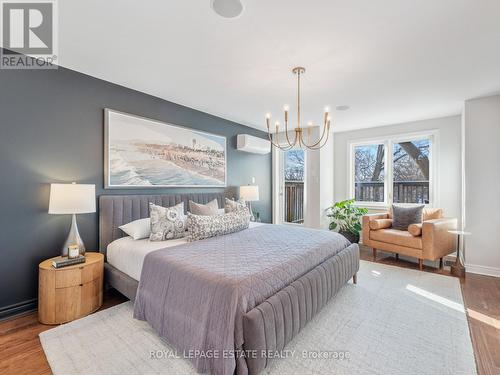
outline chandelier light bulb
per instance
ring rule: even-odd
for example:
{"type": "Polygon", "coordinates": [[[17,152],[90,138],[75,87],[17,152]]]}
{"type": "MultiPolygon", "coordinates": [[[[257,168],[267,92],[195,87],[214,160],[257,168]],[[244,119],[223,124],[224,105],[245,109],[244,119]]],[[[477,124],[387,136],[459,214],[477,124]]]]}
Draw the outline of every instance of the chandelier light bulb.
{"type": "Polygon", "coordinates": [[[324,111],[325,113],[329,113],[330,112],[330,108],[327,106],[325,106],[324,111]]]}
{"type": "Polygon", "coordinates": [[[266,113],[266,119],[270,119],[271,118],[271,114],[270,113],[266,113]]]}
{"type": "Polygon", "coordinates": [[[283,111],[287,111],[285,112],[289,111],[289,105],[284,105],[283,109],[285,110],[283,111]]]}

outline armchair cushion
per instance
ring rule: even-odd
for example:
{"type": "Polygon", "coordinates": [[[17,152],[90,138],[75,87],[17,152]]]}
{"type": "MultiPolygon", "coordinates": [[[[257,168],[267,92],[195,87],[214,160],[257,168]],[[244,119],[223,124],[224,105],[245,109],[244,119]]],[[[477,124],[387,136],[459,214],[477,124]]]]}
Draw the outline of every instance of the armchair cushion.
{"type": "Polygon", "coordinates": [[[408,226],[408,231],[412,236],[416,237],[421,236],[422,232],[422,223],[417,223],[419,224],[412,224],[408,226]]]}
{"type": "Polygon", "coordinates": [[[415,237],[411,235],[408,231],[404,231],[393,229],[381,229],[383,230],[370,231],[370,240],[378,241],[396,245],[418,249],[422,249],[422,237],[415,237]]]}
{"type": "Polygon", "coordinates": [[[392,228],[406,231],[409,225],[422,222],[422,213],[425,206],[424,205],[414,206],[401,206],[392,204],[392,211],[393,219],[392,228]]]}
{"type": "Polygon", "coordinates": [[[392,225],[392,220],[390,219],[374,219],[369,222],[370,228],[372,230],[377,230],[381,229],[390,228],[392,225]]]}

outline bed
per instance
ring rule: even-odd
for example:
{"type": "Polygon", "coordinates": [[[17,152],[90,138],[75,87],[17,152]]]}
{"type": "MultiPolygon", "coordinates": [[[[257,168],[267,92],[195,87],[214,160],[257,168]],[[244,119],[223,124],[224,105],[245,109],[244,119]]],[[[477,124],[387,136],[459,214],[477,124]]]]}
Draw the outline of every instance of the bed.
{"type": "Polygon", "coordinates": [[[128,222],[148,216],[148,202],[168,207],[191,199],[202,204],[216,198],[222,208],[225,193],[203,193],[198,194],[109,196],[100,196],[100,251],[104,253],[109,249],[110,253],[105,266],[105,281],[135,302],[135,317],[148,322],[156,332],[179,351],[199,351],[202,355],[188,357],[198,372],[227,375],[234,374],[257,374],[267,367],[271,356],[283,349],[348,280],[355,279],[359,266],[359,250],[357,244],[351,244],[341,236],[330,232],[287,226],[265,225],[252,227],[243,231],[187,244],[182,239],[168,244],[156,243],[130,243],[118,227],[128,222]],[[115,256],[132,247],[138,250],[128,251],[132,256],[115,256]]]}

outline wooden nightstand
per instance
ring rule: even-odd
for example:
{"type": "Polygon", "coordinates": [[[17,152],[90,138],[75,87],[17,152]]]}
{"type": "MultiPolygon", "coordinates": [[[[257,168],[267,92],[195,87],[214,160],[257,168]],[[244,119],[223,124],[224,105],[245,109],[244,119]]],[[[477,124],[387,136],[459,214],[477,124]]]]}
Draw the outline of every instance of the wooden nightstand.
{"type": "Polygon", "coordinates": [[[43,261],[39,266],[39,284],[38,317],[40,322],[44,324],[59,324],[71,321],[89,314],[95,311],[102,305],[103,289],[103,275],[104,257],[102,253],[88,252],[85,255],[86,259],[85,263],[70,266],[57,269],[52,267],[52,262],[53,258],[43,261]]]}

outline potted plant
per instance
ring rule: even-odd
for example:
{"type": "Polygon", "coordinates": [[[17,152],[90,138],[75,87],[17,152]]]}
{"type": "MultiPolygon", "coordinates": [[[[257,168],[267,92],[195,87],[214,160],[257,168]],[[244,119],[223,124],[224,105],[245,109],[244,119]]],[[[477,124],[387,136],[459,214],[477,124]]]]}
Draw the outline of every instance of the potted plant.
{"type": "Polygon", "coordinates": [[[336,230],[345,237],[352,243],[359,243],[359,233],[362,229],[361,224],[361,217],[368,213],[368,209],[359,207],[354,205],[355,199],[351,199],[335,203],[335,204],[328,209],[327,215],[331,220],[329,227],[330,230],[336,230]]]}

